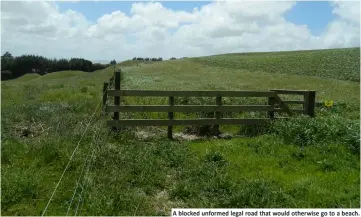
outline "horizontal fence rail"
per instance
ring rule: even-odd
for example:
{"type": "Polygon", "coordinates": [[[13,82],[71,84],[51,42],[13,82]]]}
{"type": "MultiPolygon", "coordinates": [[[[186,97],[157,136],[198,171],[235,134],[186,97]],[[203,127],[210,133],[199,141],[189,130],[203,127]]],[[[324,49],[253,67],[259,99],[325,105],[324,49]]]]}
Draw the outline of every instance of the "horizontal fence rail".
{"type": "Polygon", "coordinates": [[[284,101],[283,102],[288,105],[289,104],[304,104],[304,101],[300,100],[287,100],[289,101],[286,100],[284,101]]]}
{"type": "MultiPolygon", "coordinates": [[[[304,112],[304,109],[290,109],[291,112],[302,113],[304,112]]],[[[287,112],[283,109],[279,108],[275,108],[274,111],[277,112],[287,112]]]]}
{"type": "Polygon", "coordinates": [[[168,138],[172,138],[173,125],[213,125],[215,130],[219,132],[219,125],[261,125],[266,123],[267,121],[275,119],[275,113],[287,113],[290,117],[295,113],[302,113],[314,117],[315,97],[315,91],[301,90],[293,90],[275,89],[268,91],[228,91],[206,90],[187,91],[177,90],[172,91],[166,90],[137,90],[121,89],[121,71],[116,71],[108,83],[104,83],[103,106],[105,113],[114,113],[113,120],[108,120],[108,125],[114,129],[120,129],[124,126],[168,126],[168,138]],[[147,97],[168,97],[168,105],[123,105],[124,100],[123,98],[128,96],[147,97]],[[222,101],[222,97],[264,97],[268,99],[267,105],[223,105],[222,101]],[[120,119],[119,112],[168,112],[168,119],[120,119]],[[175,97],[215,97],[215,105],[174,105],[175,97]],[[222,113],[228,112],[267,112],[266,118],[223,118],[222,113]],[[214,118],[184,119],[174,119],[174,112],[182,112],[186,113],[193,112],[205,112],[214,113],[214,118]],[[299,95],[303,96],[303,100],[282,100],[279,95],[299,95]],[[109,106],[107,102],[108,96],[114,97],[114,104],[109,106]],[[298,109],[290,108],[289,105],[302,105],[303,109],[298,109]]]}
{"type": "Polygon", "coordinates": [[[271,91],[273,91],[277,93],[277,94],[281,94],[296,95],[302,95],[310,91],[308,90],[294,90],[278,89],[271,89],[271,91]]]}
{"type": "Polygon", "coordinates": [[[123,105],[121,106],[107,106],[106,109],[107,112],[233,112],[256,111],[272,111],[275,109],[271,106],[267,105],[224,105],[220,106],[214,105],[179,105],[175,106],[163,105],[152,105],[148,106],[132,105],[123,105]]]}
{"type": "Polygon", "coordinates": [[[224,97],[270,97],[275,96],[275,92],[271,91],[168,91],[148,90],[109,90],[108,93],[109,96],[132,96],[163,97],[167,97],[171,96],[176,97],[215,97],[219,96],[224,97]]]}

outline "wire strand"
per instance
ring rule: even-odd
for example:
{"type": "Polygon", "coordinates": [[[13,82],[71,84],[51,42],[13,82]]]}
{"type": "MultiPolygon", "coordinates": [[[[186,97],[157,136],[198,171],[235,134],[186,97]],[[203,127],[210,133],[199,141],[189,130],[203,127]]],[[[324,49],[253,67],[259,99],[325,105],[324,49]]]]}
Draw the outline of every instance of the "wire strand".
{"type": "MultiPolygon", "coordinates": [[[[95,133],[94,138],[92,143],[92,147],[89,150],[89,155],[88,155],[89,157],[91,152],[91,158],[90,156],[88,163],[89,161],[87,168],[88,166],[88,171],[89,173],[89,168],[93,161],[92,160],[94,156],[94,151],[95,153],[96,146],[98,143],[98,138],[100,134],[100,128],[97,129],[99,130],[95,133]]],[[[78,181],[77,186],[79,185],[81,181],[79,180],[83,177],[87,178],[86,177],[88,173],[87,172],[84,176],[80,176],[78,181]]],[[[73,201],[75,194],[75,191],[72,199],[73,201]]],[[[78,211],[78,206],[80,205],[77,205],[77,209],[78,211]]],[[[84,169],[85,167],[85,163],[83,168],[84,169]]],[[[82,187],[82,192],[83,190],[83,185],[82,187]]]]}
{"type": "MultiPolygon", "coordinates": [[[[72,198],[67,211],[66,215],[67,217],[70,210],[72,204],[76,194],[79,184],[87,164],[89,161],[89,157],[91,153],[91,146],[90,148],[85,161],[80,174],[76,184],[72,198]]],[[[93,143],[94,142],[90,143],[93,144],[93,143]]]]}
{"type": "Polygon", "coordinates": [[[74,215],[75,217],[78,211],[80,202],[84,200],[82,200],[82,194],[83,196],[84,189],[86,186],[86,177],[87,177],[90,170],[90,166],[92,162],[93,157],[95,152],[95,144],[92,152],[92,155],[90,159],[90,163],[88,165],[87,171],[84,176],[84,182],[82,186],[82,190],[81,190],[78,202],[75,213],[76,214],[74,215]]]}
{"type": "MultiPolygon", "coordinates": [[[[101,103],[101,101],[100,101],[94,111],[86,127],[71,156],[59,180],[56,185],[48,202],[42,214],[43,217],[45,214],[55,194],[57,189],[61,182],[64,176],[64,175],[68,168],[76,152],[79,147],[82,140],[90,125],[90,124],[94,117],[98,108],[101,103]]],[[[68,215],[69,210],[71,206],[73,199],[74,199],[77,187],[78,187],[79,179],[78,180],[77,185],[74,191],[74,195],[73,193],[71,204],[70,204],[68,209],[67,214],[68,215]]],[[[103,95],[108,91],[109,87],[109,86],[103,91],[103,95]]],[[[85,163],[81,173],[83,173],[83,169],[85,168],[86,163],[85,163]]],[[[94,149],[93,148],[92,156],[93,158],[94,150],[94,149]]],[[[81,174],[80,177],[78,178],[81,178],[81,174]]],[[[115,66],[114,69],[115,71],[115,66]]],[[[90,150],[89,153],[90,155],[90,150]]],[[[89,154],[87,157],[88,158],[89,154]]]]}
{"type": "MultiPolygon", "coordinates": [[[[83,168],[82,167],[82,172],[78,179],[77,184],[72,197],[71,203],[68,208],[67,215],[68,216],[69,211],[73,201],[74,200],[77,189],[80,183],[80,179],[82,178],[82,174],[84,170],[86,163],[87,162],[89,162],[88,166],[88,170],[84,177],[86,177],[88,172],[89,172],[89,167],[92,162],[93,157],[94,155],[94,151],[98,142],[98,138],[100,134],[100,127],[97,131],[97,133],[95,133],[92,144],[93,145],[93,149],[92,153],[89,149],[89,155],[87,156],[87,160],[90,154],[91,152],[92,154],[91,158],[87,161],[85,162],[83,168]],[[95,143],[94,145],[94,140],[96,141],[95,143]],[[97,138],[95,137],[98,136],[97,138]],[[97,139],[94,139],[95,138],[97,139]]],[[[79,201],[80,199],[81,200],[83,190],[84,190],[83,186],[81,184],[82,191],[80,195],[79,201]]],[[[107,92],[110,87],[109,85],[106,89],[105,91],[104,89],[103,95],[107,92]]],[[[75,214],[75,216],[77,212],[79,207],[79,202],[78,203],[75,214]]],[[[83,206],[83,203],[82,204],[83,206]]]]}
{"type": "Polygon", "coordinates": [[[53,191],[51,196],[42,214],[43,217],[48,208],[50,203],[53,198],[58,187],[64,176],[64,175],[68,168],[70,164],[70,163],[74,156],[76,152],[79,147],[82,140],[86,132],[89,127],[92,120],[98,108],[101,103],[102,102],[99,102],[90,119],[87,125],[85,130],[84,131],[73,152],[65,168],[58,182],[55,187],[54,191],[53,191]]]}
{"type": "MultiPolygon", "coordinates": [[[[85,182],[86,180],[84,179],[84,182],[82,186],[82,191],[79,198],[78,203],[75,214],[75,217],[77,213],[79,208],[80,202],[81,204],[81,208],[80,206],[79,215],[84,203],[84,198],[86,193],[87,187],[87,183],[85,182]],[[85,192],[83,198],[83,191],[85,192]]],[[[89,171],[91,171],[94,165],[94,162],[96,161],[92,161],[95,150],[98,146],[100,138],[99,135],[100,135],[100,131],[99,133],[96,142],[94,145],[93,154],[92,152],[92,157],[90,159],[89,167],[84,177],[86,178],[88,175],[89,171]]],[[[109,132],[108,130],[107,132],[109,132]]]]}

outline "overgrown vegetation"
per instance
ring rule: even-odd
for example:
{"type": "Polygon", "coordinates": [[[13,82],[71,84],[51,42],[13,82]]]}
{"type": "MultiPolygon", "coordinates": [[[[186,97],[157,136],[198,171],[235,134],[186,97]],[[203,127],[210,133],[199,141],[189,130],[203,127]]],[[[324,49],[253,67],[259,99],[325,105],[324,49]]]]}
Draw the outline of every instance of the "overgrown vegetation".
{"type": "Polygon", "coordinates": [[[349,150],[357,155],[360,153],[360,122],[357,120],[350,120],[339,116],[331,115],[328,117],[318,117],[311,119],[306,117],[296,118],[286,121],[278,121],[273,123],[271,132],[273,132],[281,138],[287,143],[302,147],[306,146],[327,145],[331,141],[336,143],[345,145],[349,150]]]}
{"type": "MultiPolygon", "coordinates": [[[[162,129],[155,129],[149,138],[139,139],[139,132],[148,130],[127,128],[121,134],[108,131],[104,125],[106,120],[98,111],[84,136],[76,153],[45,215],[66,215],[78,178],[82,176],[81,182],[84,189],[77,215],[168,215],[172,207],[229,207],[250,208],[265,207],[316,208],[355,208],[360,206],[360,177],[359,82],[331,79],[318,75],[316,70],[312,76],[296,75],[292,72],[308,69],[307,63],[301,66],[296,64],[290,74],[269,73],[262,67],[255,72],[239,65],[235,68],[204,65],[196,59],[189,58],[175,61],[162,61],[138,66],[131,61],[118,64],[125,73],[122,88],[140,89],[187,90],[207,89],[220,90],[266,90],[276,88],[303,89],[315,89],[317,101],[334,100],[336,105],[328,109],[320,104],[316,109],[316,118],[298,116],[287,121],[276,121],[261,127],[233,126],[221,126],[221,131],[237,134],[237,138],[227,140],[204,137],[194,140],[168,141],[162,129]],[[91,159],[88,173],[80,175],[86,159],[91,159]]],[[[89,120],[100,101],[103,82],[109,79],[114,70],[114,66],[91,73],[76,71],[64,71],[38,76],[32,74],[16,79],[2,82],[1,157],[2,176],[1,189],[1,211],[3,215],[41,215],[72,153],[83,134],[89,120]]],[[[124,99],[125,104],[168,104],[165,98],[143,98],[129,97],[124,99]]],[[[224,104],[255,104],[266,103],[266,99],[248,99],[224,98],[224,104]]],[[[214,99],[176,98],[175,104],[215,104],[214,99]]],[[[140,114],[128,115],[135,118],[166,118],[167,114],[154,113],[140,114]]],[[[80,197],[80,188],[68,214],[74,216],[80,197]]],[[[174,118],[193,118],[207,114],[176,114],[174,118]]],[[[223,115],[239,117],[254,116],[266,114],[235,113],[223,115]]],[[[359,64],[359,58],[353,55],[350,65],[359,64]]],[[[328,65],[319,58],[318,63],[331,70],[328,65]]],[[[357,74],[355,68],[345,74],[357,74]]],[[[313,51],[327,56],[327,51],[313,51]]],[[[335,67],[334,77],[341,76],[335,67]]],[[[342,66],[345,57],[337,59],[342,66]]],[[[176,127],[176,134],[185,129],[176,127]]],[[[348,52],[340,50],[339,57],[348,52]]],[[[299,55],[291,52],[287,55],[299,55]]],[[[241,62],[243,55],[238,55],[241,62]]]]}

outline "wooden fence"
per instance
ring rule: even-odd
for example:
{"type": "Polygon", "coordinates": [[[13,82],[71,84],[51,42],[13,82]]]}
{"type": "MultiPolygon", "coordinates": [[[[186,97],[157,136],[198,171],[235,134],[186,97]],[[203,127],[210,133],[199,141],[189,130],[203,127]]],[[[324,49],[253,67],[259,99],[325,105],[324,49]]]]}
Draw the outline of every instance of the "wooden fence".
{"type": "Polygon", "coordinates": [[[123,126],[168,126],[168,138],[172,138],[173,125],[215,125],[214,130],[219,132],[219,125],[258,125],[263,124],[269,120],[275,119],[275,112],[284,112],[291,116],[296,112],[305,114],[314,117],[315,97],[315,91],[297,90],[285,90],[255,91],[169,91],[147,90],[129,90],[121,89],[121,71],[116,71],[109,81],[104,83],[103,93],[103,108],[106,113],[114,113],[113,120],[108,121],[108,125],[114,128],[120,128],[123,126]],[[125,96],[151,97],[168,97],[168,105],[121,105],[120,98],[125,96]],[[222,101],[222,97],[259,97],[268,98],[268,105],[223,105],[222,101]],[[119,112],[168,112],[168,119],[119,119],[119,112]],[[215,97],[215,105],[174,105],[174,101],[175,97],[215,97]],[[214,112],[216,118],[186,119],[174,119],[174,112],[214,112]],[[222,118],[222,112],[259,112],[266,111],[268,116],[264,118],[222,118]],[[280,94],[285,94],[300,95],[304,96],[302,101],[291,100],[285,101],[280,98],[280,94]],[[290,109],[289,104],[302,104],[304,109],[290,109]],[[108,96],[114,96],[114,105],[108,105],[108,96]],[[110,88],[114,86],[114,90],[110,88]]]}

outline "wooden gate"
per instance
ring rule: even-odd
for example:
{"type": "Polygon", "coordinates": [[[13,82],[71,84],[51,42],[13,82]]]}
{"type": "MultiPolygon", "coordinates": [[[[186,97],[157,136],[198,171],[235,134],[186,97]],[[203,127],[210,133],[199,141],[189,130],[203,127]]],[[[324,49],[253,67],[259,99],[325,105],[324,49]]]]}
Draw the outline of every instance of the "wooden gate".
{"type": "Polygon", "coordinates": [[[120,128],[123,126],[168,126],[168,137],[172,138],[173,125],[215,125],[215,129],[219,129],[219,125],[259,125],[263,124],[267,121],[275,119],[275,112],[284,112],[291,116],[296,112],[302,113],[314,117],[315,95],[315,91],[295,90],[282,90],[258,91],[216,91],[212,90],[196,91],[170,91],[148,90],[127,90],[121,89],[120,80],[120,71],[116,71],[114,76],[110,79],[109,83],[104,83],[103,96],[103,108],[106,113],[114,113],[113,120],[108,120],[108,125],[114,128],[120,128]],[[121,105],[121,99],[128,96],[147,97],[168,97],[168,105],[121,105]],[[268,98],[268,105],[224,105],[222,102],[222,97],[253,97],[268,98]],[[119,119],[119,112],[168,112],[168,119],[119,119]],[[174,105],[174,101],[175,97],[215,97],[215,105],[174,105]],[[216,118],[184,119],[174,119],[174,112],[214,112],[216,118]],[[267,112],[267,117],[263,118],[222,118],[222,112],[260,112],[262,111],[267,112]],[[283,101],[278,94],[304,95],[304,99],[300,101],[283,101]],[[303,104],[303,109],[290,109],[289,104],[303,104]],[[108,96],[114,96],[114,105],[108,105],[107,103],[108,96]]]}

